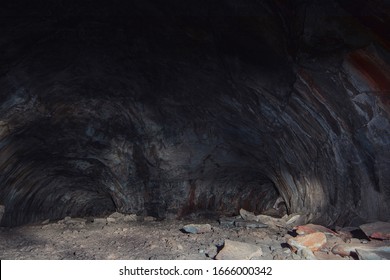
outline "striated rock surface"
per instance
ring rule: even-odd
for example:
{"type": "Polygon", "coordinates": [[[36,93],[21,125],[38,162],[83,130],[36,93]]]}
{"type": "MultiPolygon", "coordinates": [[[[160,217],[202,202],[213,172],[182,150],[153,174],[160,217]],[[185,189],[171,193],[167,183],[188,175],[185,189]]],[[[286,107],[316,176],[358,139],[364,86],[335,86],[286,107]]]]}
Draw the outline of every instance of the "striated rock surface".
{"type": "Polygon", "coordinates": [[[352,1],[194,1],[117,1],[101,4],[97,1],[41,1],[35,2],[18,0],[0,9],[0,203],[6,207],[1,224],[9,226],[38,221],[62,219],[66,216],[102,216],[116,211],[158,218],[179,218],[194,214],[206,216],[215,213],[227,216],[237,215],[240,208],[259,214],[283,202],[284,212],[305,214],[310,222],[326,225],[358,225],[365,221],[378,220],[388,221],[390,216],[390,60],[387,16],[388,6],[384,1],[360,1],[363,14],[352,1]]]}

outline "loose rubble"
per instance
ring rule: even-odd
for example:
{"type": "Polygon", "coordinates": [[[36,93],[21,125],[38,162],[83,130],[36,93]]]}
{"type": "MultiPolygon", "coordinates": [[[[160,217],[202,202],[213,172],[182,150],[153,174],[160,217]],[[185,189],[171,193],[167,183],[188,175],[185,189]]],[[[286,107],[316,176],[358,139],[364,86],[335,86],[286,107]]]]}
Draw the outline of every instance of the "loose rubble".
{"type": "Polygon", "coordinates": [[[222,217],[217,220],[169,220],[159,221],[155,218],[115,212],[105,217],[67,217],[58,221],[47,220],[39,224],[13,228],[0,228],[0,259],[154,259],[231,260],[244,259],[285,260],[290,259],[305,260],[349,260],[356,259],[373,260],[390,259],[390,241],[384,238],[388,232],[382,223],[363,225],[361,227],[329,229],[323,226],[314,224],[296,224],[306,219],[304,215],[296,214],[286,215],[280,218],[264,215],[257,215],[242,209],[239,216],[229,217],[222,217]],[[378,237],[380,232],[381,239],[372,237],[378,237]]]}

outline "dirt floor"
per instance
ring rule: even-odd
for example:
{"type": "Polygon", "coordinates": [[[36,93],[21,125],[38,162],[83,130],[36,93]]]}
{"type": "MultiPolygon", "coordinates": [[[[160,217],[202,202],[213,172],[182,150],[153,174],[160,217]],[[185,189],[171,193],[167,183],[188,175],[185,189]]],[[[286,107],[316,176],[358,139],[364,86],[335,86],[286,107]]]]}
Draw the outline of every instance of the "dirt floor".
{"type": "Polygon", "coordinates": [[[166,221],[127,221],[112,219],[91,219],[68,218],[57,222],[40,225],[31,225],[12,228],[0,228],[0,259],[140,259],[144,260],[151,259],[184,259],[199,260],[214,259],[216,254],[222,247],[226,239],[248,243],[261,248],[263,253],[261,259],[301,259],[298,255],[292,253],[285,243],[289,236],[286,229],[255,228],[253,229],[224,227],[214,220],[180,221],[176,220],[166,221]],[[212,230],[206,233],[196,234],[185,233],[181,229],[186,225],[194,222],[203,224],[207,223],[212,226],[212,230]]]}
{"type": "Polygon", "coordinates": [[[257,222],[253,222],[253,218],[260,218],[252,213],[243,210],[240,217],[231,218],[172,220],[157,221],[151,217],[141,217],[116,213],[104,218],[74,218],[68,217],[59,221],[46,221],[40,224],[22,226],[11,228],[0,228],[0,259],[16,260],[21,259],[62,259],[104,260],[108,259],[137,260],[176,260],[251,259],[282,260],[299,259],[326,259],[347,260],[358,259],[357,255],[349,255],[349,251],[360,250],[360,259],[378,259],[389,258],[390,246],[389,242],[370,240],[365,237],[355,238],[342,232],[337,233],[323,227],[314,225],[299,226],[295,233],[292,226],[285,226],[276,225],[284,219],[276,219],[265,216],[261,217],[276,222],[270,226],[257,222]],[[187,233],[183,229],[190,224],[196,224],[201,225],[196,229],[206,231],[201,233],[187,233]],[[303,243],[290,247],[287,242],[294,244],[299,241],[303,243]],[[313,248],[310,250],[299,250],[306,247],[313,248]],[[374,256],[370,250],[377,250],[374,256]],[[314,230],[315,234],[307,234],[314,230]],[[296,237],[297,233],[304,234],[296,237]],[[338,252],[334,253],[338,245],[338,252]],[[304,239],[311,237],[310,241],[304,239]]]}

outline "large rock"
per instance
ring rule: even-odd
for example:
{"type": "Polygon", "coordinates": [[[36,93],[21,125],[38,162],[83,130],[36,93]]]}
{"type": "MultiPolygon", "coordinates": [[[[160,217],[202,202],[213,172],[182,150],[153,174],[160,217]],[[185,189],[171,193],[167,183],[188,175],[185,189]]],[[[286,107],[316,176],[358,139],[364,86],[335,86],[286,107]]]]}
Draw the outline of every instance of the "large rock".
{"type": "Polygon", "coordinates": [[[241,242],[233,241],[227,239],[225,241],[223,249],[217,254],[216,259],[219,260],[245,260],[256,259],[261,257],[263,253],[261,248],[251,244],[241,242]]]}
{"type": "Polygon", "coordinates": [[[348,244],[339,244],[332,248],[332,253],[337,254],[341,256],[353,256],[354,254],[358,254],[359,258],[366,259],[390,259],[390,243],[361,244],[357,243],[355,244],[352,243],[348,244]]]}
{"type": "Polygon", "coordinates": [[[327,242],[327,239],[324,233],[320,232],[314,232],[316,233],[312,233],[305,235],[301,235],[288,239],[287,243],[292,247],[299,250],[307,248],[311,250],[311,251],[315,251],[319,250],[324,247],[324,246],[327,242]]]}
{"type": "Polygon", "coordinates": [[[371,238],[385,240],[389,240],[390,238],[390,223],[386,222],[382,222],[378,221],[378,222],[371,223],[360,225],[360,227],[365,234],[371,238]]]}

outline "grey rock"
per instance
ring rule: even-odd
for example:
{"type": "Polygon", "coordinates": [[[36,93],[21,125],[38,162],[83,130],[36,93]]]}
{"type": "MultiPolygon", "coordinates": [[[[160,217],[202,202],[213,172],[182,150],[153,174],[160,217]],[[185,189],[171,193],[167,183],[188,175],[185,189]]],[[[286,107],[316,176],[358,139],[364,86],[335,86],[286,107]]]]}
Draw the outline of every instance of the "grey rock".
{"type": "Polygon", "coordinates": [[[117,220],[122,220],[125,216],[124,214],[117,212],[115,212],[113,213],[108,216],[109,218],[113,218],[117,220]]]}
{"type": "Polygon", "coordinates": [[[123,221],[126,222],[132,222],[137,221],[137,215],[135,214],[128,214],[130,215],[126,215],[123,217],[123,221]]]}
{"type": "Polygon", "coordinates": [[[94,218],[93,221],[93,223],[98,224],[107,224],[107,219],[105,218],[94,218]]]}
{"type": "Polygon", "coordinates": [[[219,222],[221,226],[228,227],[233,227],[235,222],[238,219],[234,217],[221,217],[220,219],[219,217],[219,222]]]}
{"type": "Polygon", "coordinates": [[[268,225],[263,223],[251,221],[241,221],[237,220],[233,222],[236,227],[244,227],[249,229],[250,228],[268,228],[268,225]]]}
{"type": "Polygon", "coordinates": [[[191,224],[183,226],[182,230],[187,233],[197,234],[211,232],[212,230],[212,228],[210,224],[191,224]]]}
{"type": "Polygon", "coordinates": [[[0,224],[2,219],[2,218],[5,211],[5,206],[1,205],[0,206],[0,224]]]}
{"type": "Polygon", "coordinates": [[[350,243],[348,244],[339,244],[332,248],[332,253],[337,254],[344,257],[347,256],[351,256],[352,253],[356,253],[360,250],[361,257],[369,259],[377,257],[383,259],[390,259],[390,243],[363,244],[359,243],[350,243]]]}
{"type": "Polygon", "coordinates": [[[225,241],[223,249],[219,252],[215,258],[218,260],[248,260],[252,259],[259,258],[263,255],[262,249],[259,247],[255,245],[241,242],[233,241],[227,239],[225,241]]]}
{"type": "Polygon", "coordinates": [[[389,252],[373,251],[368,251],[360,249],[356,249],[356,252],[360,260],[390,260],[390,250],[389,252]]]}
{"type": "Polygon", "coordinates": [[[384,240],[390,240],[390,223],[388,222],[383,222],[379,221],[377,222],[360,225],[361,230],[368,236],[371,238],[379,239],[384,240]]]}

